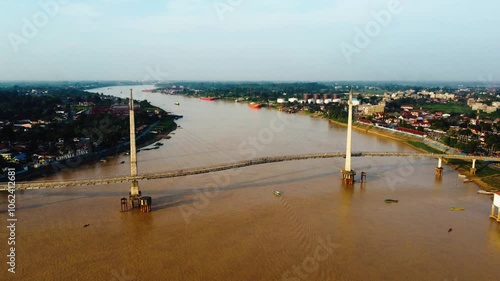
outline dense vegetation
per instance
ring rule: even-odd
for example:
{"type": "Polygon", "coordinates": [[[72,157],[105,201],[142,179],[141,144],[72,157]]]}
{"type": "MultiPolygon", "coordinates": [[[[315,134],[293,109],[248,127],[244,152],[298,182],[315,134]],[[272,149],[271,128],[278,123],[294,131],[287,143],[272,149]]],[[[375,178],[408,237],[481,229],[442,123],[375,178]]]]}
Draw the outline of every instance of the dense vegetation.
{"type": "MultiPolygon", "coordinates": [[[[11,157],[21,154],[26,155],[25,159],[9,164],[20,166],[29,164],[34,154],[59,156],[81,149],[89,151],[101,151],[114,147],[121,142],[129,141],[129,116],[120,112],[93,112],[92,108],[111,108],[110,106],[115,104],[125,106],[125,111],[128,111],[128,99],[124,99],[92,93],[73,88],[60,88],[48,87],[36,88],[19,86],[0,90],[0,148],[5,153],[9,153],[11,157]],[[28,127],[21,127],[24,123],[28,127]]],[[[157,122],[161,125],[156,131],[172,131],[176,126],[173,117],[145,101],[139,102],[140,108],[135,115],[135,123],[139,133],[157,122]]],[[[7,160],[0,156],[0,167],[6,166],[7,160]]],[[[141,140],[143,141],[155,136],[148,134],[141,140]]]]}

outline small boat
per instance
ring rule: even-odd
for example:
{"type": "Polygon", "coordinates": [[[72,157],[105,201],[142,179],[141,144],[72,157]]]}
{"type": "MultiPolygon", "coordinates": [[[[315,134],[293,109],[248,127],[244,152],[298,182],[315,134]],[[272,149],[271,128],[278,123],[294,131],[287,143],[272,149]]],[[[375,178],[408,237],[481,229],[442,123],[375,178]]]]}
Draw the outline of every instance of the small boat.
{"type": "Polygon", "coordinates": [[[458,177],[461,178],[466,178],[466,175],[459,174],[458,177]]]}
{"type": "Polygon", "coordinates": [[[262,105],[254,102],[252,102],[248,104],[249,107],[255,109],[259,109],[263,106],[262,105]]]}
{"type": "Polygon", "coordinates": [[[180,105],[180,103],[179,102],[175,102],[175,105],[180,105]]]}
{"type": "Polygon", "coordinates": [[[121,161],[121,164],[124,164],[125,162],[126,161],[121,161]]]}
{"type": "Polygon", "coordinates": [[[469,179],[465,179],[464,178],[463,183],[469,183],[474,181],[470,179],[469,179]]]}
{"type": "Polygon", "coordinates": [[[215,97],[201,97],[200,100],[204,100],[211,101],[216,100],[219,98],[215,97]]]}
{"type": "Polygon", "coordinates": [[[489,195],[493,195],[496,193],[492,192],[483,190],[478,190],[477,192],[478,194],[489,195]]]}
{"type": "Polygon", "coordinates": [[[385,201],[384,199],[385,203],[398,203],[399,201],[400,200],[390,199],[385,199],[385,201]]]}
{"type": "Polygon", "coordinates": [[[466,209],[462,207],[451,207],[450,210],[455,211],[463,211],[466,209]]]}
{"type": "Polygon", "coordinates": [[[104,159],[103,159],[102,159],[99,161],[104,163],[108,161],[104,159]]]}
{"type": "Polygon", "coordinates": [[[273,191],[273,194],[277,196],[281,196],[283,194],[281,192],[277,191],[273,191]]]}

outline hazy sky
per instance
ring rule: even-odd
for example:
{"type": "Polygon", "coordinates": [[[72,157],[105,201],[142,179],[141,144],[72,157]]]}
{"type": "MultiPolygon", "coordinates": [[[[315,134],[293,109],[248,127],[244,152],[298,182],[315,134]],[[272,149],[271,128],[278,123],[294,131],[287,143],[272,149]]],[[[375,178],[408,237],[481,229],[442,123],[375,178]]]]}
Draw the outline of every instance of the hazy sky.
{"type": "Polygon", "coordinates": [[[500,80],[500,0],[329,0],[90,0],[0,0],[0,80],[268,80],[459,80],[479,81],[500,80]]]}

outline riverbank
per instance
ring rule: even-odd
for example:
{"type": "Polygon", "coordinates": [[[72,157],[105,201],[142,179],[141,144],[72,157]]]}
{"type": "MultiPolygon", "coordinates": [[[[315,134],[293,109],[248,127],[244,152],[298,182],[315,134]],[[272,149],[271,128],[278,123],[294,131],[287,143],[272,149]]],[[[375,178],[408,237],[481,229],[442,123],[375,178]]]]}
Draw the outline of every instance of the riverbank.
{"type": "MultiPolygon", "coordinates": [[[[353,129],[366,133],[372,134],[397,141],[406,145],[418,151],[428,153],[445,153],[445,152],[437,148],[430,146],[423,142],[423,138],[380,128],[366,124],[357,122],[353,124],[353,129]]],[[[462,161],[458,164],[450,163],[443,158],[443,162],[447,164],[457,171],[460,174],[464,175],[480,188],[486,191],[496,191],[500,190],[500,173],[490,172],[491,168],[487,167],[486,165],[480,169],[488,169],[488,172],[483,173],[479,172],[475,175],[470,174],[470,165],[468,162],[462,161]]],[[[324,119],[338,126],[347,127],[348,124],[326,118],[321,113],[314,113],[302,112],[302,114],[315,118],[319,118],[324,119]]]]}
{"type": "MultiPolygon", "coordinates": [[[[130,142],[123,142],[125,143],[120,143],[113,147],[66,159],[52,162],[46,165],[35,168],[29,168],[28,170],[20,171],[16,175],[16,179],[22,181],[29,181],[43,178],[49,175],[58,173],[64,170],[71,169],[77,169],[79,166],[92,164],[109,157],[115,157],[124,152],[128,152],[130,150],[129,146],[130,142]]],[[[179,126],[174,122],[175,116],[166,115],[161,119],[153,124],[152,124],[136,137],[136,147],[138,151],[143,148],[153,144],[165,138],[179,126]]],[[[0,178],[0,182],[6,178],[0,178]]]]}

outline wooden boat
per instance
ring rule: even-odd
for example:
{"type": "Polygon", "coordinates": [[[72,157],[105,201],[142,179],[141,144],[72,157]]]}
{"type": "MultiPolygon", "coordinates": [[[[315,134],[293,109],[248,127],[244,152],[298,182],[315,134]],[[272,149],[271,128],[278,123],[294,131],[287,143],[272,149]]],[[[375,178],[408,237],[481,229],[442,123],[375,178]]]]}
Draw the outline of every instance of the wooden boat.
{"type": "Polygon", "coordinates": [[[462,211],[466,209],[462,207],[461,207],[451,207],[450,210],[455,211],[462,211]]]}
{"type": "Polygon", "coordinates": [[[390,199],[385,199],[385,201],[384,199],[385,203],[398,203],[399,201],[400,200],[390,199]]]}
{"type": "Polygon", "coordinates": [[[249,107],[255,109],[259,109],[263,106],[262,105],[254,102],[252,102],[248,104],[249,107]]]}
{"type": "Polygon", "coordinates": [[[496,193],[492,192],[483,190],[478,190],[477,192],[478,194],[489,195],[493,195],[496,193]]]}
{"type": "Polygon", "coordinates": [[[217,100],[220,98],[214,97],[201,97],[200,100],[212,101],[217,100]]]}

